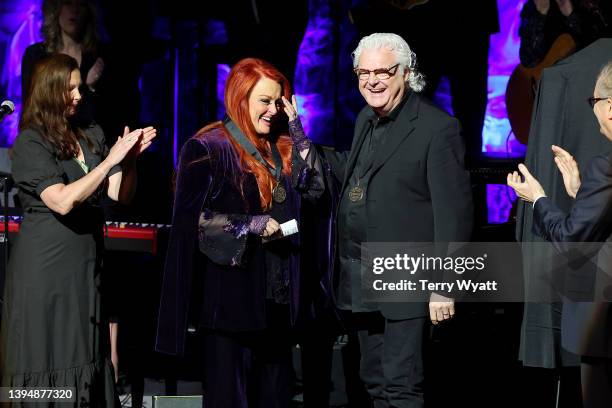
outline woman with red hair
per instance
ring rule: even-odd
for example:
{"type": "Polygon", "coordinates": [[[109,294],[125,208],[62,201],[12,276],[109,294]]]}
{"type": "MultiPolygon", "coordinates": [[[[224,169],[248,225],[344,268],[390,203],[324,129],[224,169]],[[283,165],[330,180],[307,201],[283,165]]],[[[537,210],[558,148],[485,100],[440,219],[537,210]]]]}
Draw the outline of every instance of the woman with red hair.
{"type": "Polygon", "coordinates": [[[204,404],[207,408],[222,407],[288,407],[291,397],[291,328],[297,316],[299,303],[299,241],[295,229],[302,197],[314,199],[324,191],[319,165],[308,154],[309,143],[300,126],[295,99],[289,103],[291,92],[287,79],[269,63],[250,57],[237,63],[230,72],[225,89],[226,118],[203,128],[183,146],[178,167],[172,228],[165,268],[156,349],[161,352],[183,355],[186,334],[190,326],[198,326],[203,336],[204,374],[204,404]]]}

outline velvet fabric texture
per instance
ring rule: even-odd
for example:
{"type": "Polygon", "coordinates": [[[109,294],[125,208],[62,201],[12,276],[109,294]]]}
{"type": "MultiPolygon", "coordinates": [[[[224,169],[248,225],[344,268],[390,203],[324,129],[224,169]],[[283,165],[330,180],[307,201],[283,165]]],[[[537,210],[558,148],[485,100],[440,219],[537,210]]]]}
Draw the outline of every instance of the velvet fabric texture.
{"type": "MultiPolygon", "coordinates": [[[[156,346],[157,351],[179,355],[184,353],[185,336],[189,323],[205,328],[231,332],[261,330],[267,328],[266,309],[267,282],[266,271],[266,251],[272,251],[270,244],[263,244],[259,236],[247,232],[253,216],[265,215],[261,207],[258,188],[254,175],[240,170],[237,153],[229,140],[229,134],[222,128],[216,128],[201,137],[189,139],[182,148],[177,174],[173,219],[163,281],[156,346]],[[233,181],[242,179],[242,190],[233,181]]],[[[281,180],[287,191],[287,200],[284,204],[286,215],[299,221],[301,198],[315,199],[320,196],[324,189],[321,175],[312,163],[303,160],[294,152],[291,178],[283,176],[281,180]]],[[[289,312],[291,325],[296,321],[300,303],[299,234],[283,239],[288,270],[289,312]]]]}

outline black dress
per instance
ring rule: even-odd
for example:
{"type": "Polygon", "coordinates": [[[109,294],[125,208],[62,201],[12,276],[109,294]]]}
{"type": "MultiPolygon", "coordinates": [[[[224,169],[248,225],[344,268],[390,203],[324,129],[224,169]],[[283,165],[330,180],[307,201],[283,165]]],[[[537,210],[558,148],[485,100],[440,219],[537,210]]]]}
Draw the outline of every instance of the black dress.
{"type": "MultiPolygon", "coordinates": [[[[295,325],[300,305],[300,243],[298,234],[264,244],[261,238],[249,233],[249,225],[254,216],[262,215],[259,186],[254,175],[241,169],[238,153],[230,141],[230,134],[223,128],[217,127],[200,136],[191,138],[182,147],[178,166],[172,229],[167,253],[161,297],[156,349],[166,354],[184,355],[188,326],[198,325],[203,338],[204,405],[209,408],[264,407],[287,407],[291,398],[291,347],[293,339],[291,329],[295,325]]],[[[316,200],[323,191],[323,182],[311,155],[304,160],[294,151],[290,176],[284,173],[280,180],[286,191],[286,199],[282,204],[276,203],[264,213],[282,223],[294,218],[299,224],[299,212],[302,199],[316,200]]]]}
{"type": "MultiPolygon", "coordinates": [[[[75,159],[59,160],[54,148],[36,131],[28,129],[20,133],[13,147],[12,170],[24,211],[24,218],[9,260],[5,293],[6,302],[3,311],[0,356],[1,385],[9,387],[35,387],[39,386],[74,387],[76,394],[75,406],[98,407],[120,407],[114,384],[113,370],[108,355],[108,324],[101,306],[101,260],[103,245],[103,216],[98,204],[102,188],[65,216],[52,212],[40,199],[41,192],[50,186],[58,183],[69,184],[86,175],[85,170],[75,159]]],[[[108,153],[101,129],[95,125],[85,131],[92,145],[80,140],[87,167],[93,170],[108,153]]],[[[117,165],[110,171],[109,176],[121,170],[117,165]]]]}

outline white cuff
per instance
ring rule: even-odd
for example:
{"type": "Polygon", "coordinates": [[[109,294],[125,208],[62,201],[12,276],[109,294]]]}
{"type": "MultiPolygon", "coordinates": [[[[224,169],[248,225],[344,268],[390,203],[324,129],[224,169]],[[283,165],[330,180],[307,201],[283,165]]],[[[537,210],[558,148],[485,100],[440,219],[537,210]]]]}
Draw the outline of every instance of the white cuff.
{"type": "Polygon", "coordinates": [[[532,205],[532,208],[535,208],[535,205],[539,199],[544,198],[547,196],[541,196],[539,197],[535,200],[534,201],[532,205]]]}

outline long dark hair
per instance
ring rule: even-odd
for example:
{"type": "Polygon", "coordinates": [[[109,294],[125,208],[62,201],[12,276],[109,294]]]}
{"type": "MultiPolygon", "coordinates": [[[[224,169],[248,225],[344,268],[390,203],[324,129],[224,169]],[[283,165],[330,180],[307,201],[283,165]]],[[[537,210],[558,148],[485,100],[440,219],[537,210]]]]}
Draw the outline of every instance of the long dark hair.
{"type": "MultiPolygon", "coordinates": [[[[44,41],[45,50],[49,53],[58,53],[62,45],[61,29],[59,22],[59,18],[64,0],[43,0],[42,6],[43,16],[43,23],[41,29],[44,41]]],[[[83,3],[83,14],[81,22],[81,32],[78,41],[81,45],[83,53],[87,53],[96,54],[98,43],[98,39],[96,23],[96,13],[94,5],[91,0],[75,0],[83,3]]]]}
{"type": "Polygon", "coordinates": [[[64,160],[78,155],[79,150],[77,140],[84,139],[91,148],[91,142],[80,129],[71,123],[65,114],[70,103],[70,79],[72,72],[79,69],[76,59],[64,54],[54,54],[40,61],[35,67],[28,95],[24,103],[23,112],[19,125],[20,130],[31,129],[38,130],[46,140],[55,147],[59,158],[64,160]]]}

